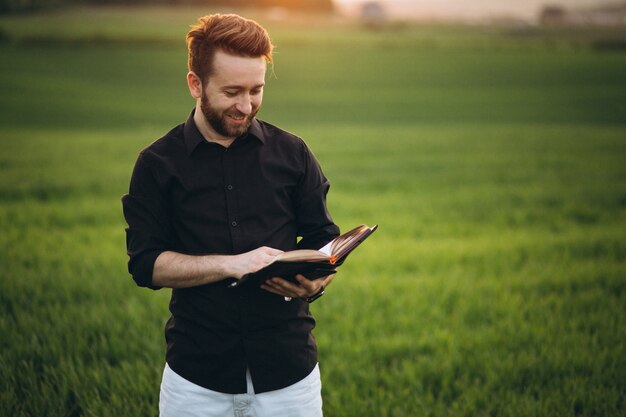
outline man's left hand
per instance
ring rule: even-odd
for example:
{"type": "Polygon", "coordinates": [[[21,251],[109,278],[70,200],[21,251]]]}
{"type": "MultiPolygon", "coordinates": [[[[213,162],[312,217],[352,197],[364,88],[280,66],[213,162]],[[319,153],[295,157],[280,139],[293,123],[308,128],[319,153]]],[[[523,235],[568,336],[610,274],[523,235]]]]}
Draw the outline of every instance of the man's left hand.
{"type": "Polygon", "coordinates": [[[267,291],[289,298],[301,298],[306,299],[315,295],[323,288],[321,287],[327,288],[334,278],[334,274],[313,280],[308,279],[299,273],[296,278],[300,285],[295,284],[278,277],[270,278],[261,285],[261,288],[267,291]]]}

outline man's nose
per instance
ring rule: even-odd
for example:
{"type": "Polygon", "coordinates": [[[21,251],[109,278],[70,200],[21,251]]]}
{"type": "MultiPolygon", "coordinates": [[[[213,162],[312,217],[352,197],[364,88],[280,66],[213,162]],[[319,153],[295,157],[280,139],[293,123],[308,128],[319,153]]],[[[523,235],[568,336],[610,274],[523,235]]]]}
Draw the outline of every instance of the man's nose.
{"type": "Polygon", "coordinates": [[[236,104],[236,107],[238,111],[246,115],[250,114],[252,110],[252,99],[250,95],[244,94],[246,95],[241,95],[240,98],[236,104]]]}

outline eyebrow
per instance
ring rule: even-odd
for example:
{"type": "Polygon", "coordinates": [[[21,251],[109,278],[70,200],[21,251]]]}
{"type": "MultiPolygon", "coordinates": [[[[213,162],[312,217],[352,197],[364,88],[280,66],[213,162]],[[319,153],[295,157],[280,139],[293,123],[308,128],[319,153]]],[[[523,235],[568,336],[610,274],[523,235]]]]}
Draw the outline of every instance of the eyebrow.
{"type": "MultiPolygon", "coordinates": [[[[226,85],[228,86],[224,86],[220,89],[225,90],[231,89],[240,90],[245,89],[245,87],[244,86],[236,85],[226,85]]],[[[264,87],[265,84],[263,83],[252,87],[252,89],[255,89],[264,87]]]]}

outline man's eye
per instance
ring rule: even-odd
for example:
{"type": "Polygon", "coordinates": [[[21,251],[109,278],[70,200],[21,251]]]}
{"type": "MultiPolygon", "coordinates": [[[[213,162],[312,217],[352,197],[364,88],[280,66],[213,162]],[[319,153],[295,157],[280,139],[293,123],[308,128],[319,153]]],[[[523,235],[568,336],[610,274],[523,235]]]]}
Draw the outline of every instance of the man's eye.
{"type": "Polygon", "coordinates": [[[225,91],[224,94],[229,97],[233,97],[237,95],[237,92],[231,91],[225,91]]]}
{"type": "Polygon", "coordinates": [[[251,95],[257,95],[261,94],[262,90],[263,89],[256,89],[251,91],[251,95]]]}

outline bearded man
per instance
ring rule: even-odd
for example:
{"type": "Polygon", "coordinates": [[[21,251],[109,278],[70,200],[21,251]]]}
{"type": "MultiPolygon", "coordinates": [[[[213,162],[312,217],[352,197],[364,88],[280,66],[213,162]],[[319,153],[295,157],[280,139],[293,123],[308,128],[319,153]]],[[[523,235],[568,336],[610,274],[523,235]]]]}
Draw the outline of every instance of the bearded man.
{"type": "Polygon", "coordinates": [[[258,23],[233,14],[204,16],[187,34],[188,64],[187,84],[196,104],[187,121],[141,151],[134,168],[128,193],[121,199],[127,224],[128,269],[139,286],[155,289],[171,287],[170,316],[165,328],[167,351],[161,386],[159,407],[161,416],[322,416],[321,387],[315,339],[312,334],[315,323],[308,305],[322,294],[333,276],[310,280],[298,274],[296,284],[279,277],[269,279],[260,287],[228,288],[232,282],[271,263],[281,252],[303,248],[320,248],[340,234],[325,205],[329,184],[312,152],[302,139],[255,117],[262,103],[267,63],[271,63],[273,46],[267,33],[258,23]]]}

